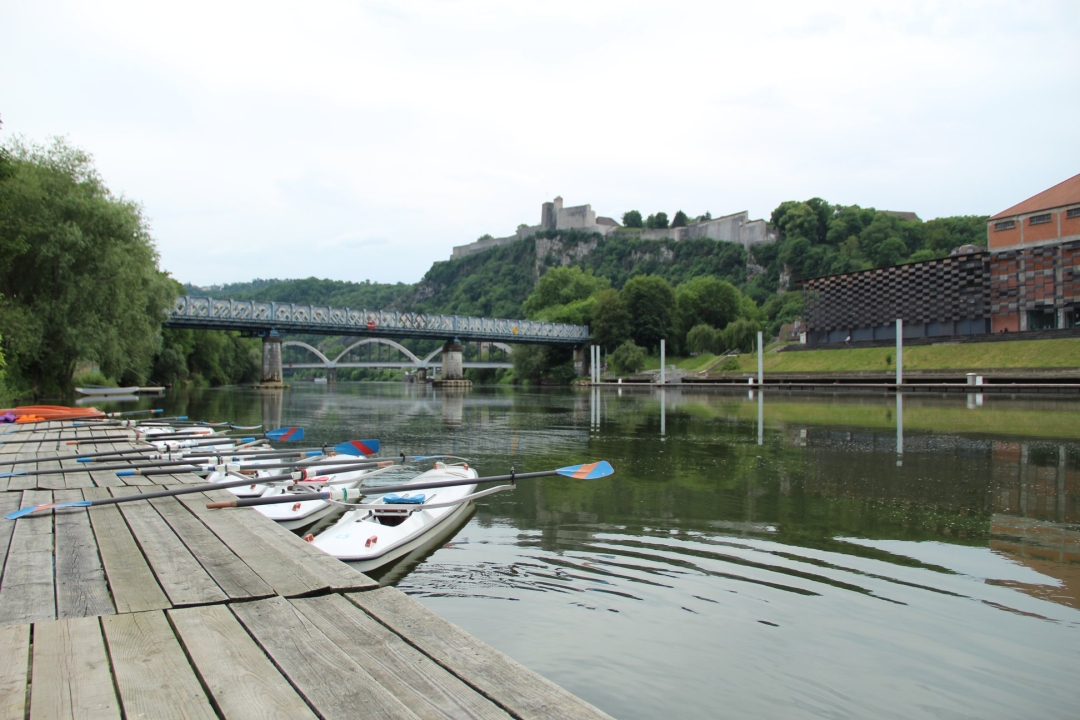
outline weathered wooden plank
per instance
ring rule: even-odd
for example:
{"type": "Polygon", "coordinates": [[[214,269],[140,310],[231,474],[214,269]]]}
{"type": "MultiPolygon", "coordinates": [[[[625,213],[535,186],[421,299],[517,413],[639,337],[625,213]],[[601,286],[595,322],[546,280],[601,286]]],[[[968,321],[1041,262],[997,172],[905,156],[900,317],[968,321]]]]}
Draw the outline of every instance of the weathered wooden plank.
{"type": "Polygon", "coordinates": [[[229,598],[254,599],[275,595],[274,590],[234,553],[196,517],[183,505],[174,498],[159,498],[150,502],[173,530],[200,564],[229,598]]]}
{"type": "MultiPolygon", "coordinates": [[[[109,505],[90,508],[89,515],[117,613],[127,613],[166,608],[170,606],[169,600],[163,592],[117,507],[109,505]]],[[[109,497],[108,491],[102,488],[83,489],[84,496],[88,499],[109,497]]]]}
{"type": "MultiPolygon", "coordinates": [[[[55,565],[57,612],[57,618],[88,617],[115,613],[104,570],[98,552],[96,539],[86,510],[67,509],[55,512],[55,565]]],[[[54,492],[54,500],[58,502],[70,502],[84,500],[80,490],[60,490],[54,492]]]]}
{"type": "MultiPolygon", "coordinates": [[[[328,589],[328,583],[299,562],[295,556],[279,543],[271,541],[235,520],[234,514],[205,509],[207,494],[191,494],[177,497],[198,517],[238,556],[251,568],[277,593],[284,596],[295,596],[328,589]]],[[[227,490],[208,496],[217,500],[227,490]]]]}
{"type": "Polygon", "coordinates": [[[108,471],[97,471],[88,471],[96,487],[113,487],[124,486],[125,484],[121,479],[116,476],[114,472],[108,471]]]}
{"type": "MultiPolygon", "coordinates": [[[[16,520],[0,585],[0,624],[22,623],[56,619],[53,566],[53,518],[50,512],[16,520]]],[[[52,496],[51,492],[27,490],[23,493],[21,507],[51,502],[52,496]]]]}
{"type": "Polygon", "coordinates": [[[377,682],[359,665],[283,598],[275,598],[247,603],[236,603],[229,606],[251,634],[308,702],[326,720],[354,718],[360,713],[366,718],[414,718],[418,717],[377,682]]]}
{"type": "Polygon", "coordinates": [[[485,697],[380,624],[339,594],[322,597],[290,600],[291,604],[302,612],[306,617],[398,699],[420,717],[435,720],[447,718],[507,720],[510,716],[485,697]]]}
{"type": "Polygon", "coordinates": [[[387,587],[364,593],[350,593],[346,597],[430,657],[467,683],[522,719],[559,718],[574,720],[582,718],[610,718],[606,714],[465,632],[396,589],[387,587]]]}
{"type": "Polygon", "coordinates": [[[112,661],[115,679],[126,718],[149,718],[164,720],[179,718],[186,720],[216,720],[216,715],[167,620],[161,611],[103,617],[102,622],[112,661]]]}
{"type": "Polygon", "coordinates": [[[114,692],[109,663],[97,618],[74,618],[37,624],[34,628],[30,720],[61,718],[70,718],[74,720],[120,718],[120,709],[114,692]]]}
{"type": "Polygon", "coordinates": [[[74,459],[70,460],[61,461],[61,466],[68,470],[80,470],[80,472],[67,472],[64,476],[66,488],[71,489],[90,487],[94,487],[94,482],[87,469],[87,464],[78,462],[74,459]]]}
{"type": "Polygon", "coordinates": [[[225,605],[214,605],[168,611],[169,616],[200,677],[226,720],[259,720],[275,718],[315,718],[306,703],[288,683],[225,605]]]}
{"type": "Polygon", "coordinates": [[[26,691],[28,679],[30,638],[30,624],[0,626],[0,646],[3,650],[0,654],[0,718],[9,718],[22,720],[25,716],[26,704],[26,691]]]}
{"type": "MultiPolygon", "coordinates": [[[[0,576],[1,578],[7,555],[10,542],[16,523],[5,520],[0,520],[0,576]]],[[[0,494],[0,515],[5,515],[21,507],[21,493],[15,492],[4,492],[0,494]]]]}
{"type": "Polygon", "coordinates": [[[295,562],[299,562],[323,579],[330,589],[342,591],[377,588],[378,583],[306,542],[290,531],[252,509],[235,508],[210,512],[226,513],[234,516],[236,520],[271,542],[281,543],[292,555],[295,562]]]}
{"type": "MultiPolygon", "coordinates": [[[[136,501],[117,504],[157,579],[173,606],[178,606],[224,602],[229,598],[214,581],[148,501],[136,501]]],[[[114,495],[139,493],[136,488],[110,488],[114,495]]]]}

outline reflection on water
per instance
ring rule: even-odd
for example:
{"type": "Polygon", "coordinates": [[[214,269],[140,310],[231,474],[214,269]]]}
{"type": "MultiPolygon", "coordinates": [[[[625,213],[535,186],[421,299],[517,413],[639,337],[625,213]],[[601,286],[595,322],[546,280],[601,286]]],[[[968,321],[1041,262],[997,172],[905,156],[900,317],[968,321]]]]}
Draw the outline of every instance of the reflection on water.
{"type": "Polygon", "coordinates": [[[152,401],[175,413],[276,426],[300,423],[313,443],[380,437],[386,454],[449,453],[466,456],[486,475],[553,468],[602,457],[617,467],[616,477],[588,483],[559,478],[521,482],[515,492],[485,498],[458,534],[381,576],[474,634],[620,718],[805,717],[1075,717],[1080,715],[1080,575],[1080,402],[1065,400],[957,397],[800,397],[667,388],[600,388],[538,392],[491,388],[449,394],[420,385],[339,385],[300,387],[272,396],[246,390],[204,391],[152,401]]]}

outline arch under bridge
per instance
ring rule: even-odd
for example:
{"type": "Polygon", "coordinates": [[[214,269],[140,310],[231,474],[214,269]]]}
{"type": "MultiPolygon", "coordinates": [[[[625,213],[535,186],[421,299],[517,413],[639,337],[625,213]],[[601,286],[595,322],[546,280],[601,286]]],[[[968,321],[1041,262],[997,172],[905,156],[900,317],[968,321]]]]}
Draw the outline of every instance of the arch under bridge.
{"type": "MultiPolygon", "coordinates": [[[[177,328],[234,330],[263,338],[263,382],[273,384],[282,382],[282,333],[364,336],[365,340],[401,338],[418,338],[444,341],[442,349],[423,360],[405,351],[412,364],[424,372],[441,352],[442,379],[461,379],[463,367],[462,342],[477,341],[497,343],[567,345],[575,347],[575,361],[579,374],[584,375],[588,367],[584,349],[590,338],[588,326],[514,319],[488,318],[393,311],[360,310],[291,303],[225,300],[206,297],[183,296],[178,298],[164,325],[177,328]]],[[[322,355],[322,368],[334,362],[322,355]]]]}
{"type": "MultiPolygon", "coordinates": [[[[323,352],[306,342],[291,340],[281,342],[282,351],[289,347],[301,348],[317,358],[317,362],[283,362],[283,370],[312,369],[326,369],[329,377],[333,377],[337,368],[408,369],[416,369],[418,376],[425,377],[429,371],[436,373],[442,369],[443,363],[435,358],[445,352],[445,346],[435,349],[422,359],[400,343],[384,338],[365,338],[352,343],[344,349],[332,360],[323,352]],[[383,345],[397,350],[400,354],[405,356],[407,360],[366,360],[351,361],[346,358],[355,350],[366,345],[383,345]]],[[[489,351],[489,360],[462,360],[461,365],[462,369],[477,368],[509,368],[513,366],[509,360],[491,361],[489,351]]],[[[491,342],[489,346],[499,348],[508,358],[512,353],[512,349],[509,345],[499,342],[491,342]]]]}

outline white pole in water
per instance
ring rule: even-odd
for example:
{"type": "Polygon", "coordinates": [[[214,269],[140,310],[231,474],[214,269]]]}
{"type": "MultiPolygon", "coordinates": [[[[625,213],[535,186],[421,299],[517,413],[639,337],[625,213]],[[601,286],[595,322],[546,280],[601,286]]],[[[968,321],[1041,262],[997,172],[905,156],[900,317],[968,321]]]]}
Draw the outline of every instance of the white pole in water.
{"type": "Polygon", "coordinates": [[[896,324],[896,386],[902,385],[903,379],[903,320],[897,317],[896,324]]]}
{"type": "Polygon", "coordinates": [[[660,370],[659,381],[661,385],[665,384],[665,372],[666,352],[665,339],[660,339],[660,370]]]}
{"type": "Polygon", "coordinates": [[[596,345],[590,345],[590,380],[594,385],[596,382],[597,367],[596,362],[596,345]]]}
{"type": "Polygon", "coordinates": [[[762,331],[758,331],[757,334],[758,356],[758,384],[760,388],[763,383],[763,335],[762,331]]]}

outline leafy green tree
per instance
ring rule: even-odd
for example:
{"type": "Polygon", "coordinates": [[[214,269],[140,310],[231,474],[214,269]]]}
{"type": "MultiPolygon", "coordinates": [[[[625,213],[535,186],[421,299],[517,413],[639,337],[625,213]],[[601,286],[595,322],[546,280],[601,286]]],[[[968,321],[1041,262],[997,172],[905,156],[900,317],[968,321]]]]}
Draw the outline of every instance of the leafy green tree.
{"type": "Polygon", "coordinates": [[[633,341],[628,340],[618,347],[609,357],[609,362],[616,373],[634,373],[643,368],[646,360],[646,353],[645,349],[634,344],[633,341]]]}
{"type": "Polygon", "coordinates": [[[637,344],[651,350],[659,346],[659,341],[674,333],[673,318],[675,307],[674,294],[670,285],[664,278],[654,275],[641,275],[630,279],[619,293],[630,319],[630,337],[637,344]]]}
{"type": "Polygon", "coordinates": [[[671,227],[686,227],[689,220],[686,214],[680,209],[675,214],[671,222],[671,227]]]}
{"type": "Polygon", "coordinates": [[[591,271],[585,272],[578,266],[550,267],[540,279],[535,289],[522,305],[527,317],[531,319],[544,309],[587,299],[602,289],[610,286],[610,282],[607,278],[595,276],[591,271]]]}
{"type": "Polygon", "coordinates": [[[691,353],[713,353],[717,352],[720,331],[704,323],[693,326],[687,335],[686,346],[691,353]]]}
{"type": "Polygon", "coordinates": [[[752,320],[741,318],[728,325],[722,332],[722,339],[725,347],[729,349],[735,349],[745,353],[755,349],[756,341],[756,334],[760,329],[758,323],[752,320]]]}
{"type": "Polygon", "coordinates": [[[94,168],[90,156],[58,139],[47,147],[25,144],[17,139],[7,146],[8,159],[0,187],[0,284],[5,294],[0,312],[0,331],[14,343],[5,343],[11,375],[23,390],[37,395],[70,392],[74,367],[79,360],[96,361],[105,375],[125,383],[145,381],[160,343],[160,330],[165,311],[174,299],[174,283],[158,269],[158,257],[139,206],[111,193],[94,168]]]}
{"type": "Polygon", "coordinates": [[[776,336],[783,324],[792,322],[797,319],[801,318],[804,310],[804,297],[802,291],[789,291],[782,294],[772,296],[765,304],[762,310],[767,322],[766,330],[770,337],[776,336]]]}
{"type": "Polygon", "coordinates": [[[669,227],[667,214],[663,212],[658,212],[655,216],[655,229],[666,229],[669,227]]]}
{"type": "Polygon", "coordinates": [[[643,228],[643,221],[641,213],[636,210],[631,210],[624,213],[622,217],[622,222],[625,227],[630,228],[643,228]]]}
{"type": "Polygon", "coordinates": [[[686,337],[690,330],[696,325],[703,323],[711,327],[722,328],[739,316],[741,294],[732,284],[721,280],[713,276],[703,275],[688,280],[678,286],[675,291],[677,328],[681,339],[686,337]]]}
{"type": "Polygon", "coordinates": [[[596,344],[608,350],[612,350],[630,337],[630,320],[625,306],[618,292],[611,288],[607,288],[600,291],[597,295],[591,325],[591,335],[596,344]]]}
{"type": "Polygon", "coordinates": [[[873,252],[873,257],[875,264],[879,267],[898,264],[904,261],[908,249],[904,241],[896,237],[892,237],[885,240],[876,246],[873,252]]]}

